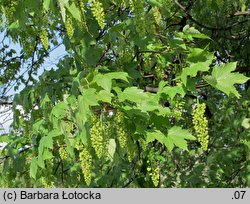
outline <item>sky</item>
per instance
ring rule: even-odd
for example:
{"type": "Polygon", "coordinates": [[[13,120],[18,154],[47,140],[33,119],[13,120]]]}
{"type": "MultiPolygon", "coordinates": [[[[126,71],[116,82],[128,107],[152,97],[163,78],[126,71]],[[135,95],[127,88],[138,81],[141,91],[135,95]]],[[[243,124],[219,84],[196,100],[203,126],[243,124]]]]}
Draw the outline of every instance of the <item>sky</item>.
{"type": "MultiPolygon", "coordinates": [[[[38,71],[38,75],[37,78],[42,74],[44,70],[49,70],[52,68],[56,69],[56,65],[60,59],[61,58],[67,54],[67,53],[63,44],[51,52],[50,51],[50,55],[46,58],[45,57],[45,62],[43,63],[41,67],[38,71]]],[[[0,135],[9,132],[10,126],[12,122],[12,115],[11,106],[1,106],[0,104],[0,135]]],[[[7,38],[5,43],[11,46],[9,47],[17,51],[17,54],[20,53],[21,48],[20,47],[18,44],[14,44],[11,40],[7,38]]],[[[24,85],[23,85],[16,91],[15,92],[13,87],[8,93],[8,95],[14,95],[15,93],[19,93],[24,87],[24,85]]],[[[3,38],[4,34],[4,32],[3,31],[1,34],[0,32],[0,43],[3,38]]],[[[0,44],[0,50],[2,45],[3,44],[0,44]]]]}

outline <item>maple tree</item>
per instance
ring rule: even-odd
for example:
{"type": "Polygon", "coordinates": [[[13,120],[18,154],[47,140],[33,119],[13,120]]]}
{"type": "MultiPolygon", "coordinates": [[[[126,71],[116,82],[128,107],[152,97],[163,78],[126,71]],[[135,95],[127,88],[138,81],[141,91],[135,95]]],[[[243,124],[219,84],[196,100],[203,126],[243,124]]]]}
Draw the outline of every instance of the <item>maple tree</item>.
{"type": "Polygon", "coordinates": [[[15,44],[19,45],[21,51],[16,50],[3,40],[1,44],[0,91],[1,105],[12,105],[13,121],[10,133],[0,135],[0,141],[8,143],[1,151],[0,187],[237,187],[250,187],[250,174],[249,75],[249,33],[250,25],[248,6],[249,1],[193,0],[172,1],[166,0],[41,0],[37,1],[29,0],[18,1],[3,0],[0,7],[1,23],[1,32],[15,44]],[[55,68],[47,67],[40,76],[39,71],[47,57],[62,44],[68,53],[60,59],[55,68]],[[18,90],[22,85],[26,86],[12,98],[6,93],[13,87],[18,90]]]}

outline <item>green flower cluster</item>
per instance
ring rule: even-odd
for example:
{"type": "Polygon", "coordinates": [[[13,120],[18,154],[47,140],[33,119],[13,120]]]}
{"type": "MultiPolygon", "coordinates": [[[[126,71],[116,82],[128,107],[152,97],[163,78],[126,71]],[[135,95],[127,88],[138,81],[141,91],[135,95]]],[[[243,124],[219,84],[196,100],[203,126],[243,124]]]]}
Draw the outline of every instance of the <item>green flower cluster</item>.
{"type": "Polygon", "coordinates": [[[71,16],[67,16],[66,22],[65,23],[65,27],[69,38],[71,39],[73,36],[74,32],[74,28],[72,18],[71,16]]]}
{"type": "Polygon", "coordinates": [[[115,117],[116,129],[119,143],[121,147],[121,148],[125,148],[127,145],[127,141],[128,135],[126,131],[125,131],[126,129],[124,119],[124,114],[122,112],[118,111],[117,112],[115,117]]]}
{"type": "Polygon", "coordinates": [[[197,136],[199,143],[200,141],[201,147],[205,152],[208,148],[209,137],[208,130],[208,121],[206,117],[204,115],[206,106],[205,103],[201,103],[203,104],[198,104],[197,106],[193,107],[192,117],[192,121],[194,126],[195,132],[197,136]]]}
{"type": "Polygon", "coordinates": [[[113,125],[112,121],[108,120],[110,121],[106,121],[106,122],[102,124],[104,125],[103,132],[104,136],[103,141],[103,155],[107,157],[108,157],[109,152],[108,151],[109,140],[111,137],[113,133],[114,128],[113,125]]]}
{"type": "Polygon", "coordinates": [[[129,0],[129,4],[130,10],[134,11],[135,9],[135,4],[134,0],[129,0]]]}
{"type": "Polygon", "coordinates": [[[91,10],[94,17],[97,21],[101,29],[103,29],[105,26],[105,18],[104,11],[102,3],[97,0],[89,0],[89,3],[91,3],[91,10]]]}
{"type": "Polygon", "coordinates": [[[178,121],[182,118],[182,115],[185,103],[182,101],[177,101],[174,106],[173,110],[173,114],[174,118],[178,121]]]}
{"type": "Polygon", "coordinates": [[[60,145],[59,152],[60,158],[63,160],[67,160],[68,156],[68,154],[65,147],[61,146],[60,145]]]}
{"type": "Polygon", "coordinates": [[[162,17],[158,7],[153,7],[152,10],[155,21],[157,25],[161,25],[160,24],[162,17]]]}
{"type": "Polygon", "coordinates": [[[46,50],[48,49],[49,45],[48,33],[46,29],[45,28],[41,30],[40,35],[41,36],[39,36],[41,41],[43,45],[46,50]]]}
{"type": "Polygon", "coordinates": [[[163,67],[160,66],[156,66],[155,68],[155,72],[158,79],[161,80],[163,77],[165,73],[163,67]]]}
{"type": "Polygon", "coordinates": [[[147,161],[148,165],[147,170],[149,174],[149,176],[150,176],[154,186],[157,187],[159,185],[160,177],[160,170],[158,166],[154,167],[156,165],[152,165],[150,161],[149,160],[147,161]]]}
{"type": "Polygon", "coordinates": [[[77,2],[79,6],[81,13],[82,14],[84,14],[85,11],[84,0],[77,0],[77,2]]]}
{"type": "Polygon", "coordinates": [[[93,161],[92,156],[89,151],[85,148],[80,152],[79,156],[80,160],[80,165],[82,170],[83,176],[84,174],[84,179],[87,185],[89,186],[91,182],[91,178],[92,166],[93,161]]]}
{"type": "Polygon", "coordinates": [[[13,1],[5,1],[1,2],[2,5],[0,6],[3,6],[4,14],[8,23],[10,23],[14,21],[14,15],[16,11],[16,7],[18,3],[19,2],[15,0],[13,1]]]}
{"type": "Polygon", "coordinates": [[[92,146],[94,149],[96,154],[99,159],[103,156],[104,148],[104,134],[103,136],[104,131],[102,123],[98,117],[94,116],[93,115],[94,119],[92,119],[92,127],[90,129],[90,138],[92,146]]]}

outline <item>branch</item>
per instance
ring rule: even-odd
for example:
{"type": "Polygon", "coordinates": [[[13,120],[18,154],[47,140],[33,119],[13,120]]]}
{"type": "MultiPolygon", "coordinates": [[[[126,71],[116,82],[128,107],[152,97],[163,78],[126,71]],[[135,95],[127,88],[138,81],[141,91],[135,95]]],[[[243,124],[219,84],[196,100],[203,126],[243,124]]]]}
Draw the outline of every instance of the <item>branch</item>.
{"type": "Polygon", "coordinates": [[[250,12],[248,11],[244,12],[240,12],[238,11],[232,15],[237,16],[243,16],[241,15],[245,16],[250,15],[250,12]]]}
{"type": "Polygon", "coordinates": [[[32,79],[32,75],[35,63],[35,54],[37,51],[38,39],[39,41],[38,35],[36,38],[35,45],[33,51],[32,60],[31,64],[31,68],[28,72],[28,78],[25,84],[25,86],[28,86],[29,81],[32,79]]]}
{"type": "MultiPolygon", "coordinates": [[[[3,157],[0,157],[0,163],[1,165],[4,161],[4,160],[9,158],[13,156],[7,155],[3,157]]],[[[18,154],[25,152],[33,147],[31,146],[24,148],[20,150],[19,150],[18,154]]]]}
{"type": "Polygon", "coordinates": [[[0,105],[12,105],[14,103],[12,102],[4,101],[0,101],[0,105]]]}
{"type": "Polygon", "coordinates": [[[149,87],[146,86],[144,89],[144,91],[153,93],[157,93],[158,89],[159,88],[149,87]]]}
{"type": "Polygon", "coordinates": [[[192,21],[199,26],[212,31],[216,31],[229,30],[233,28],[238,25],[239,25],[248,21],[249,20],[245,20],[243,21],[237,22],[231,25],[232,26],[218,28],[212,27],[207,26],[199,22],[195,19],[192,17],[193,16],[189,14],[187,9],[182,5],[177,1],[179,0],[174,0],[175,4],[185,12],[185,14],[190,18],[188,19],[192,21]]]}
{"type": "Polygon", "coordinates": [[[32,67],[37,65],[43,61],[41,60],[43,60],[45,56],[46,58],[49,54],[50,53],[56,49],[63,44],[61,43],[60,43],[47,52],[46,53],[46,54],[41,56],[39,59],[32,64],[17,78],[15,82],[11,85],[10,80],[9,85],[10,85],[9,89],[6,89],[3,94],[4,95],[10,91],[25,74],[31,69],[32,69],[32,67]]]}
{"type": "Polygon", "coordinates": [[[236,69],[239,73],[243,73],[250,72],[250,67],[237,67],[236,69]]]}

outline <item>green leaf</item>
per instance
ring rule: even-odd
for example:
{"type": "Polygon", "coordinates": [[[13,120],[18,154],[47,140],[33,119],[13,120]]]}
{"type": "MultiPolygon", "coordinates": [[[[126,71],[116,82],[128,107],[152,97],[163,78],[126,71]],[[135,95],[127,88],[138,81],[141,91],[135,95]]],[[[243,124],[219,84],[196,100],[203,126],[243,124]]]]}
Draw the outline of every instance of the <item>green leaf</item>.
{"type": "Polygon", "coordinates": [[[245,118],[242,122],[242,124],[241,124],[245,129],[249,129],[250,127],[250,118],[245,118]]]}
{"type": "Polygon", "coordinates": [[[115,150],[116,152],[116,144],[115,139],[109,139],[108,148],[108,158],[112,161],[113,161],[115,150]]]}
{"type": "Polygon", "coordinates": [[[185,139],[192,140],[196,140],[196,136],[195,138],[189,131],[178,126],[176,126],[172,127],[172,128],[168,130],[168,136],[173,137],[171,138],[178,137],[185,139]]]}
{"type": "Polygon", "coordinates": [[[51,0],[44,0],[43,3],[43,7],[45,11],[48,11],[49,9],[49,5],[50,7],[51,0]]]}
{"type": "Polygon", "coordinates": [[[148,99],[148,95],[141,89],[139,89],[136,87],[130,87],[128,88],[127,88],[118,96],[120,101],[121,101],[121,102],[126,100],[137,103],[141,103],[143,101],[148,99]]]}
{"type": "Polygon", "coordinates": [[[188,56],[189,67],[184,68],[181,74],[181,79],[184,85],[187,86],[187,76],[196,77],[198,72],[204,72],[209,71],[211,63],[212,63],[214,57],[213,56],[214,54],[205,50],[195,48],[197,49],[192,49],[192,51],[188,56]]]}
{"type": "Polygon", "coordinates": [[[42,156],[45,148],[48,148],[53,149],[53,141],[52,137],[47,136],[43,136],[40,141],[39,144],[38,150],[39,154],[39,156],[42,156]]]}
{"type": "Polygon", "coordinates": [[[44,129],[43,124],[44,124],[44,120],[42,119],[40,119],[40,120],[34,123],[32,127],[32,128],[34,131],[35,132],[42,132],[40,131],[44,129]]]}
{"type": "Polygon", "coordinates": [[[166,139],[166,137],[162,132],[158,130],[156,130],[149,132],[148,130],[146,133],[146,142],[148,143],[152,142],[156,140],[160,142],[162,144],[164,144],[166,139]]]}
{"type": "Polygon", "coordinates": [[[5,142],[7,143],[12,140],[10,139],[9,135],[5,134],[4,135],[0,135],[0,143],[5,142]]]}
{"type": "Polygon", "coordinates": [[[159,8],[163,7],[163,3],[162,0],[149,0],[148,3],[148,4],[152,6],[161,7],[159,8]]]}
{"type": "Polygon", "coordinates": [[[30,170],[30,176],[35,179],[36,179],[37,170],[38,168],[37,164],[37,160],[34,156],[31,161],[30,170]]]}
{"type": "Polygon", "coordinates": [[[20,25],[19,26],[19,21],[18,20],[14,22],[9,25],[8,28],[8,29],[12,30],[10,29],[18,29],[20,25]]]}
{"type": "Polygon", "coordinates": [[[85,89],[83,94],[81,95],[83,96],[79,96],[78,100],[80,105],[80,103],[81,103],[85,105],[86,106],[95,106],[99,105],[98,102],[97,98],[96,89],[92,88],[88,88],[90,89],[85,89]]]}
{"type": "Polygon", "coordinates": [[[50,131],[47,136],[48,137],[52,138],[55,137],[62,135],[62,133],[59,129],[55,129],[51,131],[50,131]]]}
{"type": "Polygon", "coordinates": [[[112,80],[114,79],[118,79],[128,82],[128,77],[129,77],[127,73],[125,72],[112,72],[114,73],[100,74],[100,73],[95,76],[93,80],[93,82],[95,82],[101,87],[105,90],[109,92],[111,91],[112,85],[112,80]]]}
{"type": "Polygon", "coordinates": [[[180,85],[178,85],[173,87],[167,86],[163,88],[162,87],[161,93],[165,93],[165,94],[169,95],[170,99],[173,100],[176,95],[176,94],[180,94],[183,98],[184,97],[186,93],[185,92],[182,86],[180,85]]]}
{"type": "Polygon", "coordinates": [[[38,155],[37,164],[40,168],[44,169],[45,167],[45,163],[43,157],[43,153],[38,155]]]}
{"type": "Polygon", "coordinates": [[[166,115],[170,115],[170,109],[168,107],[164,107],[160,104],[159,103],[159,99],[157,95],[148,93],[148,98],[144,100],[137,104],[138,109],[139,109],[143,112],[153,112],[153,111],[158,115],[162,115],[162,116],[166,115]]]}
{"type": "Polygon", "coordinates": [[[84,127],[83,129],[82,127],[80,134],[79,132],[79,137],[82,142],[82,144],[87,145],[88,142],[87,133],[85,126],[84,127]]]}
{"type": "Polygon", "coordinates": [[[45,103],[50,103],[51,101],[48,95],[48,93],[44,94],[46,95],[41,99],[41,107],[43,107],[47,104],[45,103]]]}
{"type": "Polygon", "coordinates": [[[234,86],[234,84],[240,84],[244,83],[250,79],[242,74],[238,73],[232,73],[236,68],[237,61],[232,63],[228,63],[221,66],[220,67],[216,65],[213,69],[212,74],[212,76],[207,76],[203,78],[209,83],[209,84],[225,93],[229,96],[231,92],[233,94],[238,98],[240,98],[240,95],[234,86]]]}
{"type": "Polygon", "coordinates": [[[174,147],[175,146],[188,151],[187,145],[187,141],[185,140],[196,140],[196,139],[189,131],[177,126],[175,126],[170,129],[169,130],[167,136],[165,135],[160,131],[159,130],[149,131],[146,132],[146,142],[148,143],[152,142],[156,140],[167,147],[169,151],[172,151],[174,147]]]}
{"type": "Polygon", "coordinates": [[[174,147],[174,143],[172,139],[170,138],[172,137],[167,137],[164,144],[165,144],[165,145],[170,152],[172,151],[174,147]]]}
{"type": "MultiPolygon", "coordinates": [[[[196,140],[196,138],[187,130],[177,126],[175,126],[168,130],[168,137],[169,141],[167,142],[171,143],[171,142],[176,145],[176,146],[181,148],[185,150],[188,150],[187,145],[187,141],[185,140],[196,140]]],[[[170,152],[172,149],[170,150],[169,148],[170,152]]]]}
{"type": "Polygon", "coordinates": [[[46,160],[52,159],[54,157],[52,153],[52,152],[47,149],[45,149],[43,153],[43,158],[44,162],[46,160]]]}
{"type": "Polygon", "coordinates": [[[60,8],[63,21],[65,24],[66,18],[66,11],[65,7],[68,3],[68,0],[60,0],[59,2],[59,6],[60,8]]]}
{"type": "Polygon", "coordinates": [[[179,48],[178,47],[183,49],[186,50],[187,48],[185,43],[183,39],[181,38],[175,37],[177,38],[169,38],[169,43],[171,47],[177,49],[175,48],[179,48]]]}
{"type": "Polygon", "coordinates": [[[144,112],[148,112],[156,110],[158,110],[161,106],[158,102],[158,97],[157,97],[154,95],[148,94],[148,98],[146,100],[142,100],[141,103],[138,104],[137,107],[144,112]]]}
{"type": "Polygon", "coordinates": [[[66,4],[66,7],[70,13],[71,13],[74,18],[80,22],[81,22],[81,15],[80,11],[76,6],[74,2],[69,6],[70,5],[66,4]]]}
{"type": "Polygon", "coordinates": [[[112,73],[108,73],[104,75],[106,77],[112,80],[114,79],[118,79],[128,82],[128,77],[129,79],[128,73],[124,72],[110,72],[112,73]]]}
{"type": "Polygon", "coordinates": [[[79,129],[80,130],[84,130],[85,126],[84,127],[86,120],[87,122],[87,113],[85,110],[84,114],[81,114],[80,110],[78,113],[77,111],[75,118],[76,124],[79,129]]]}
{"type": "Polygon", "coordinates": [[[250,151],[250,141],[244,140],[242,143],[247,146],[250,151]]]}
{"type": "Polygon", "coordinates": [[[61,102],[60,102],[54,106],[51,112],[51,117],[53,114],[56,118],[60,118],[62,117],[64,113],[66,113],[69,109],[68,105],[63,101],[61,102]]]}
{"type": "Polygon", "coordinates": [[[98,100],[99,101],[106,102],[111,104],[112,97],[115,96],[113,94],[108,91],[104,90],[101,90],[98,94],[97,96],[98,100]]]}
{"type": "Polygon", "coordinates": [[[183,33],[191,37],[192,39],[192,37],[196,38],[205,39],[211,39],[211,38],[204,34],[200,33],[200,31],[199,31],[193,27],[191,27],[188,25],[186,25],[183,29],[183,33]]]}
{"type": "Polygon", "coordinates": [[[134,106],[133,107],[129,106],[125,106],[124,105],[123,110],[125,110],[128,115],[128,116],[132,117],[137,116],[142,117],[144,120],[148,120],[149,118],[149,114],[147,112],[143,112],[139,109],[134,106]]]}
{"type": "Polygon", "coordinates": [[[213,53],[211,53],[207,51],[207,47],[203,48],[205,49],[197,48],[190,48],[191,53],[187,55],[189,56],[188,57],[187,59],[189,63],[205,62],[205,61],[210,59],[211,60],[212,60],[211,57],[213,58],[213,53]]]}
{"type": "Polygon", "coordinates": [[[171,111],[168,107],[164,107],[160,106],[160,108],[159,106],[157,110],[159,111],[155,113],[157,114],[155,115],[162,116],[167,116],[171,115],[171,111]]]}
{"type": "Polygon", "coordinates": [[[104,89],[105,90],[109,92],[111,91],[112,83],[111,79],[102,74],[98,73],[100,74],[98,74],[94,77],[93,82],[96,82],[97,84],[98,85],[104,89]]]}

